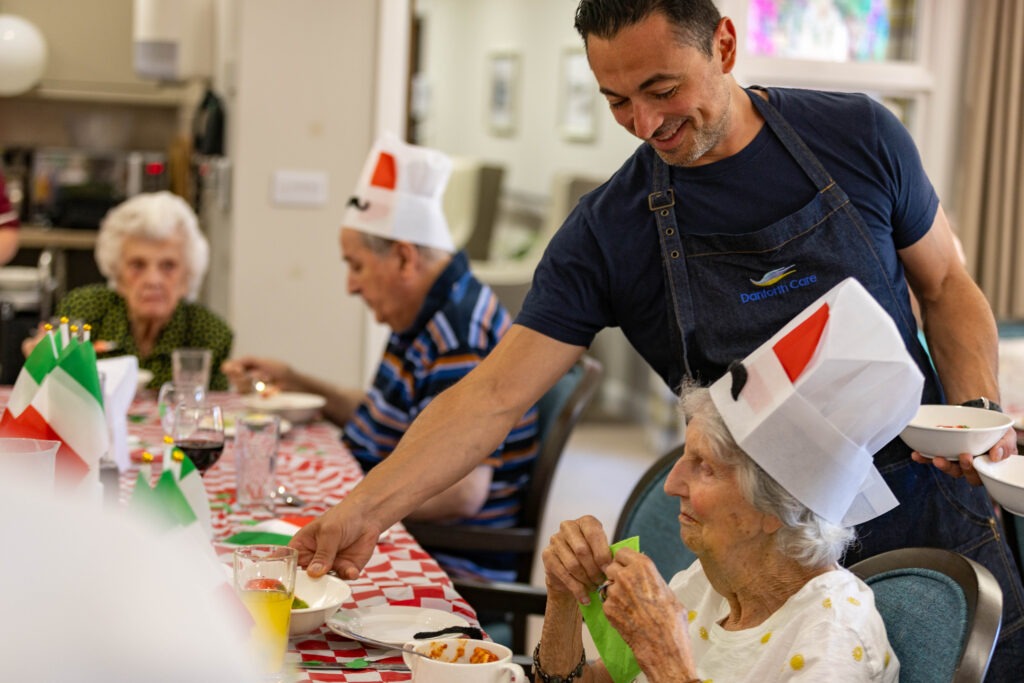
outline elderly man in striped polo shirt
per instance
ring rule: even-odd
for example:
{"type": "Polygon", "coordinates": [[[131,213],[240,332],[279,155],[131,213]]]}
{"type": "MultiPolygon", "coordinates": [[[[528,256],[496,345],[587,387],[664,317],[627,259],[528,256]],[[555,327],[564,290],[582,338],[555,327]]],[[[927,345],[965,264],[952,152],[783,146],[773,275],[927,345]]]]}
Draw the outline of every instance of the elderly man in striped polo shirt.
{"type": "MultiPolygon", "coordinates": [[[[367,161],[355,195],[350,200],[343,219],[340,240],[343,258],[348,266],[348,293],[362,297],[377,319],[393,330],[370,391],[343,389],[297,371],[281,361],[244,357],[226,362],[223,369],[237,387],[248,387],[255,376],[280,389],[316,393],[327,398],[324,415],[343,428],[343,441],[367,471],[389,455],[413,420],[433,398],[463,377],[491,351],[513,321],[494,293],[471,274],[465,253],[455,251],[442,208],[442,198],[451,170],[451,160],[440,152],[404,143],[390,135],[377,142],[367,161]]],[[[536,409],[532,409],[519,421],[500,447],[464,478],[426,502],[409,517],[413,519],[511,527],[517,520],[530,469],[538,451],[536,409]]],[[[509,581],[515,574],[507,559],[494,552],[462,557],[434,553],[449,573],[509,581]]]]}

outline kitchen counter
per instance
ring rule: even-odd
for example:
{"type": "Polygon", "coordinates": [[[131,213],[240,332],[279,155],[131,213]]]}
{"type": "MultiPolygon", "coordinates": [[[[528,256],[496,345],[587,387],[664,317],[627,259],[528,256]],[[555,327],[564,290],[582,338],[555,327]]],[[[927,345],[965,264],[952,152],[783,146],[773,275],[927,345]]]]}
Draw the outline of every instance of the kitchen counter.
{"type": "Polygon", "coordinates": [[[61,299],[69,289],[69,272],[76,262],[80,271],[84,260],[88,262],[88,269],[95,271],[94,260],[90,253],[95,249],[98,231],[87,229],[74,229],[33,225],[22,225],[19,229],[19,251],[32,252],[39,249],[38,268],[49,268],[50,278],[49,291],[44,294],[40,309],[41,316],[46,317],[53,309],[53,304],[61,299]]]}
{"type": "Polygon", "coordinates": [[[19,247],[25,248],[83,250],[91,250],[95,248],[98,231],[85,229],[71,229],[55,227],[46,227],[23,225],[19,230],[19,247]]]}

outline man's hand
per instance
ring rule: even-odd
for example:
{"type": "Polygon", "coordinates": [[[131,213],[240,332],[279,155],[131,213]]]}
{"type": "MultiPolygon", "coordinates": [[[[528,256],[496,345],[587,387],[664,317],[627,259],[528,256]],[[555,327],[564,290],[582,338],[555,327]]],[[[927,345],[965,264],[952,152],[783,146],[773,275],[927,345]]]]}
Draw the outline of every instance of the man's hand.
{"type": "Polygon", "coordinates": [[[299,565],[305,568],[311,577],[316,578],[333,569],[344,579],[354,580],[369,560],[382,530],[374,526],[368,515],[355,513],[347,509],[343,501],[297,532],[288,545],[297,549],[299,565]]]}
{"type": "MultiPolygon", "coordinates": [[[[963,477],[971,484],[976,486],[982,484],[980,477],[973,465],[973,456],[966,453],[960,454],[957,460],[953,461],[943,457],[928,458],[915,451],[911,457],[916,462],[924,464],[930,463],[941,471],[955,478],[963,477]]],[[[1000,461],[1018,452],[1016,430],[1011,426],[1003,436],[990,450],[987,455],[994,462],[1000,461]]]]}
{"type": "Polygon", "coordinates": [[[221,366],[221,370],[238,393],[250,393],[253,389],[254,381],[258,380],[263,382],[267,385],[282,390],[292,389],[294,373],[292,369],[287,363],[273,359],[244,356],[238,358],[226,360],[221,366]]]}

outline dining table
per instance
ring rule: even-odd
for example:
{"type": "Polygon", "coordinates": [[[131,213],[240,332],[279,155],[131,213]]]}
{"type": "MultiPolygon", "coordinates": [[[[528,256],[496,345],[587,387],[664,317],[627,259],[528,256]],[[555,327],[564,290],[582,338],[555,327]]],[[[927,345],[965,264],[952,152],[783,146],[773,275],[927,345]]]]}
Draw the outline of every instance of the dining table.
{"type": "MultiPolygon", "coordinates": [[[[382,535],[373,555],[357,579],[347,582],[353,591],[350,599],[341,605],[339,612],[385,605],[434,609],[460,615],[472,626],[479,626],[475,611],[455,590],[449,576],[398,522],[382,535]]],[[[281,437],[277,459],[276,481],[304,502],[301,507],[277,507],[272,516],[301,525],[338,503],[364,477],[360,465],[340,441],[338,428],[322,419],[303,424],[295,424],[281,437]]],[[[224,540],[239,532],[252,529],[252,523],[272,515],[254,515],[236,506],[235,455],[229,438],[222,456],[203,477],[211,505],[214,550],[225,564],[230,564],[234,546],[224,540]]],[[[128,410],[128,437],[131,465],[119,475],[117,497],[121,505],[129,501],[138,476],[143,452],[152,453],[151,474],[154,484],[161,470],[165,444],[154,391],[139,392],[128,410]]],[[[338,663],[362,657],[389,663],[402,663],[399,651],[374,648],[343,637],[325,625],[314,632],[290,638],[286,664],[300,660],[338,663]]],[[[289,672],[289,681],[345,681],[366,683],[380,681],[409,681],[412,674],[401,671],[318,671],[301,669],[289,672]]],[[[228,392],[210,392],[206,401],[221,406],[227,421],[246,412],[242,396],[228,392]]]]}

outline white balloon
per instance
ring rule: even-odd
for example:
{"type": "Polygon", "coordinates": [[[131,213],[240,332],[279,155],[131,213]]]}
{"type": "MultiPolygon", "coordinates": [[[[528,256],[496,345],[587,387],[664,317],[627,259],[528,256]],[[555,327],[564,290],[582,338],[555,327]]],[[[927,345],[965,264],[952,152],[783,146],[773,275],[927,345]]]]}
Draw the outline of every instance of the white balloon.
{"type": "Polygon", "coordinates": [[[18,95],[32,88],[39,80],[45,68],[47,55],[47,47],[44,37],[32,23],[18,16],[7,14],[0,14],[0,95],[18,95]]]}

